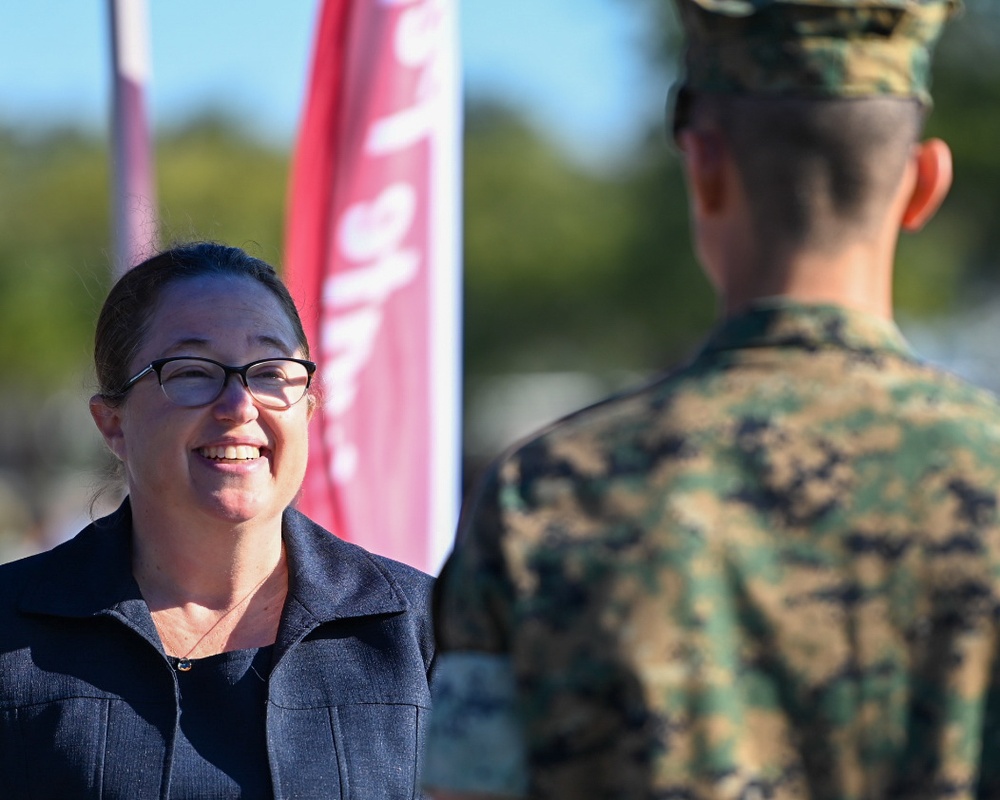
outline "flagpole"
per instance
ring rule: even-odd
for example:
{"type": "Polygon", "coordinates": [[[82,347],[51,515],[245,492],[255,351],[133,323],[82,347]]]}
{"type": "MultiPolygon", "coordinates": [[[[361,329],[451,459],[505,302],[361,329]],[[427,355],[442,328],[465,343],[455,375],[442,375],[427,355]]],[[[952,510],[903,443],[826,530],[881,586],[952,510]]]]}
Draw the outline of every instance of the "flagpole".
{"type": "Polygon", "coordinates": [[[150,73],[150,57],[147,0],[108,0],[111,35],[112,67],[112,159],[113,189],[112,210],[113,270],[116,278],[154,252],[158,245],[156,203],[151,139],[146,109],[145,92],[150,73]]]}
{"type": "Polygon", "coordinates": [[[426,570],[438,574],[453,544],[461,492],[462,454],[462,336],[463,331],[461,242],[462,154],[462,98],[459,38],[459,3],[441,3],[440,43],[436,74],[440,86],[435,115],[439,121],[431,150],[432,196],[436,199],[431,247],[434,261],[431,295],[431,378],[432,406],[430,448],[432,479],[430,492],[426,570]]]}

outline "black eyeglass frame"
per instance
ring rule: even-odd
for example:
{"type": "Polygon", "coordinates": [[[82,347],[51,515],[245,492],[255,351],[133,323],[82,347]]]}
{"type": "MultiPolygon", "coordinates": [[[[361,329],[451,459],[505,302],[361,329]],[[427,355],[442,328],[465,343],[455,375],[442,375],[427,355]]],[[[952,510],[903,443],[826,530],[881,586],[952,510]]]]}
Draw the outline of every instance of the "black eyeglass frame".
{"type": "MultiPolygon", "coordinates": [[[[271,405],[257,396],[248,384],[247,374],[253,367],[270,362],[292,362],[302,365],[307,370],[307,381],[302,397],[306,396],[317,367],[315,362],[303,359],[284,357],[274,357],[255,360],[239,367],[224,364],[209,358],[190,356],[175,356],[155,360],[127,381],[116,396],[124,397],[138,381],[150,374],[155,374],[162,390],[162,368],[169,363],[179,361],[195,361],[213,364],[224,371],[223,380],[218,393],[211,399],[194,406],[178,406],[190,408],[202,407],[214,402],[222,395],[231,375],[238,375],[244,387],[252,397],[266,407],[274,409],[286,409],[298,403],[302,398],[288,405],[271,405]]],[[[164,394],[170,402],[174,403],[164,388],[164,394]]]]}

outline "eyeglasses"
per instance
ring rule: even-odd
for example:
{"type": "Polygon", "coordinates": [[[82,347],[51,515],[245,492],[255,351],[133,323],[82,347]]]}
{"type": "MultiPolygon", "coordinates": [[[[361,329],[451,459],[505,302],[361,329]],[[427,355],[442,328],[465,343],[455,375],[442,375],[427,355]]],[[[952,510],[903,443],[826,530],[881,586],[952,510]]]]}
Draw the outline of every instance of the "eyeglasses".
{"type": "Polygon", "coordinates": [[[261,359],[239,367],[229,366],[207,358],[191,357],[171,357],[152,361],[149,365],[127,381],[119,394],[124,395],[140,380],[150,373],[155,373],[166,397],[174,404],[184,407],[204,406],[217,400],[222,394],[230,375],[238,375],[244,386],[255,400],[263,406],[274,409],[287,409],[302,399],[305,395],[317,366],[314,362],[298,359],[261,359]]]}

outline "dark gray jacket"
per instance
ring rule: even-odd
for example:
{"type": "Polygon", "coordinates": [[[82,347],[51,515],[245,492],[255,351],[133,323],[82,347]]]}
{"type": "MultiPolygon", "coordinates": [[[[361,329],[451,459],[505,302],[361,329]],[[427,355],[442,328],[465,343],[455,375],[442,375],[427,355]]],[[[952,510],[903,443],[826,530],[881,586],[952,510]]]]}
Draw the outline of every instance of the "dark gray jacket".
{"type": "MultiPolygon", "coordinates": [[[[0,797],[40,799],[55,798],[168,798],[172,748],[179,717],[178,686],[130,567],[131,512],[127,499],[123,506],[54,550],[0,567],[0,797]]],[[[265,740],[276,798],[411,798],[417,796],[417,765],[429,703],[433,644],[427,599],[432,579],[419,571],[340,540],[291,509],[282,521],[289,565],[289,590],[279,630],[268,687],[265,740]]]]}

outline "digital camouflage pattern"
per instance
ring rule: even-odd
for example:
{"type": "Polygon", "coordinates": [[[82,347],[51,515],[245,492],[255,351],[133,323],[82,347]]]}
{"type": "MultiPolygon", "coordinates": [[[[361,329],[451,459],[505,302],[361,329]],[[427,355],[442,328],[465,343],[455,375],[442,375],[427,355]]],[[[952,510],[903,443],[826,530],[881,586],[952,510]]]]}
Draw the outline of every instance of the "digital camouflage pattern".
{"type": "MultiPolygon", "coordinates": [[[[892,323],[843,309],[775,301],[722,324],[691,363],[654,384],[571,415],[498,461],[466,514],[456,547],[437,585],[439,652],[493,654],[508,661],[515,677],[533,797],[632,800],[848,800],[1000,798],[1000,661],[997,657],[1000,614],[1000,408],[992,396],[917,361],[892,323]]],[[[490,716],[496,707],[472,702],[461,714],[490,716]]]]}
{"type": "Polygon", "coordinates": [[[945,22],[962,8],[959,0],[675,0],[685,36],[684,77],[676,88],[674,131],[684,123],[692,92],[833,98],[892,96],[915,98],[925,105],[930,105],[931,57],[945,22]]]}

